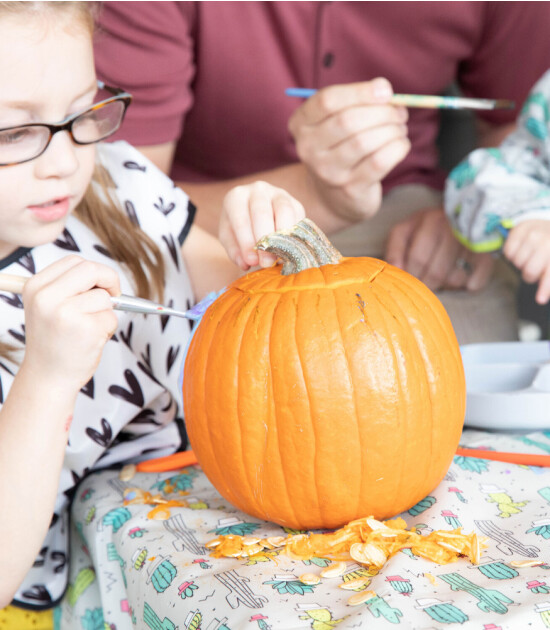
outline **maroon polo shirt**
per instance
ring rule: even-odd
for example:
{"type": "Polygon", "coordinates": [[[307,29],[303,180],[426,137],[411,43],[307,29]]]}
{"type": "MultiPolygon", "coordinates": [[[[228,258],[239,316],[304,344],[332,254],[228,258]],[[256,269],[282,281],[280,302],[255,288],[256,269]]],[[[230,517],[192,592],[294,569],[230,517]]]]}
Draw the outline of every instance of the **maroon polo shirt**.
{"type": "MultiPolygon", "coordinates": [[[[320,88],[331,84],[361,81],[384,75],[398,93],[439,94],[456,79],[467,96],[513,99],[520,105],[529,89],[550,65],[550,2],[103,2],[96,48],[98,75],[108,83],[126,88],[135,96],[119,136],[138,146],[178,140],[172,175],[176,180],[203,181],[231,178],[289,164],[298,159],[286,123],[301,100],[285,96],[285,87],[293,86],[320,88]]],[[[442,182],[435,142],[438,131],[438,111],[410,109],[409,135],[413,146],[409,156],[386,177],[385,187],[416,181],[438,188],[442,182]]],[[[518,112],[486,112],[481,116],[493,122],[514,120],[518,112]]]]}

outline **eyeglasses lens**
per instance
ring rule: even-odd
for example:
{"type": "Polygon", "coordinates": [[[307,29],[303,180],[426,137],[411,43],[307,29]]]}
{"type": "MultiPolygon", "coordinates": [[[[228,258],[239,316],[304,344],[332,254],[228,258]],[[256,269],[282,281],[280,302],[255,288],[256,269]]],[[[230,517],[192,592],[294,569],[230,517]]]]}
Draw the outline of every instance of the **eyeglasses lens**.
{"type": "Polygon", "coordinates": [[[72,132],[75,141],[82,144],[87,144],[97,142],[107,137],[116,131],[120,125],[124,114],[125,108],[124,104],[121,100],[116,100],[82,114],[73,121],[72,132]]]}
{"type": "Polygon", "coordinates": [[[32,127],[22,127],[5,130],[0,131],[0,164],[12,164],[28,160],[41,153],[48,142],[50,137],[50,132],[47,127],[36,126],[32,127]]]}

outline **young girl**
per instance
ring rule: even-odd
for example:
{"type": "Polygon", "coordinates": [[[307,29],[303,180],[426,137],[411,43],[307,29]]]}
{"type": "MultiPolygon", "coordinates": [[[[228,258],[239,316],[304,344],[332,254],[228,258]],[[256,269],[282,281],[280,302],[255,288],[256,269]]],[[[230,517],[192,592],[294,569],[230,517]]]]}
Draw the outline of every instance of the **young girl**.
{"type": "Polygon", "coordinates": [[[523,279],[529,283],[538,283],[536,301],[542,305],[550,300],[550,70],[533,87],[521,111],[516,131],[506,138],[499,148],[479,149],[472,153],[452,171],[447,181],[445,196],[446,211],[458,239],[473,251],[484,252],[502,250],[505,257],[521,271],[523,279]]]}
{"type": "MultiPolygon", "coordinates": [[[[0,506],[0,609],[12,602],[23,608],[49,609],[61,599],[67,584],[67,508],[76,483],[90,470],[145,456],[160,455],[187,447],[178,384],[179,367],[191,327],[186,319],[114,311],[110,298],[125,293],[155,299],[183,311],[213,289],[220,289],[239,274],[217,241],[192,225],[194,208],[185,195],[139,153],[124,143],[96,144],[118,129],[131,96],[96,83],[92,53],[90,2],[1,2],[0,11],[0,273],[28,277],[22,294],[0,291],[0,506]]],[[[251,246],[264,233],[289,226],[304,216],[303,208],[281,190],[260,183],[231,191],[224,204],[222,236],[232,259],[244,269],[259,262],[251,246]]],[[[260,262],[266,266],[273,261],[266,255],[260,262]]]]}

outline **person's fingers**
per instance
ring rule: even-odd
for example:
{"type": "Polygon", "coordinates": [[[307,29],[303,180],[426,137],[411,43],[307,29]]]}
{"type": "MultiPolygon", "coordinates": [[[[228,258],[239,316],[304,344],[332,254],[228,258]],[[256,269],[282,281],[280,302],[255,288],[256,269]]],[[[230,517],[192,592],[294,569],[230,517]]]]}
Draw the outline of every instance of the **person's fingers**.
{"type": "Polygon", "coordinates": [[[474,254],[469,260],[471,268],[466,284],[466,289],[470,291],[478,291],[485,287],[489,281],[492,275],[494,269],[495,261],[494,257],[490,254],[474,254]]]}
{"type": "Polygon", "coordinates": [[[550,265],[547,265],[543,272],[539,282],[535,297],[536,302],[542,305],[547,303],[550,299],[550,265]]]}
{"type": "Polygon", "coordinates": [[[112,296],[116,296],[120,295],[120,286],[119,277],[116,271],[110,267],[101,264],[86,260],[81,260],[79,263],[71,267],[63,273],[63,283],[55,283],[55,292],[60,298],[64,298],[88,291],[93,288],[99,288],[103,289],[112,296]]]}
{"type": "Polygon", "coordinates": [[[403,125],[387,125],[359,133],[343,141],[328,151],[322,151],[307,163],[322,180],[334,186],[340,186],[346,184],[350,179],[361,180],[369,184],[379,180],[381,173],[389,172],[401,158],[406,144],[400,142],[407,139],[407,127],[403,125]],[[387,149],[388,145],[392,147],[393,153],[397,147],[399,151],[399,157],[395,158],[387,149]],[[379,154],[384,148],[385,154],[379,154]],[[396,140],[398,144],[392,145],[396,140]],[[360,169],[354,174],[356,168],[360,169]]]}
{"type": "Polygon", "coordinates": [[[406,108],[389,105],[358,106],[341,110],[317,124],[305,124],[298,128],[291,117],[289,124],[289,129],[295,140],[298,154],[302,160],[306,161],[318,152],[331,149],[340,143],[351,138],[360,133],[389,125],[405,125],[408,119],[408,112],[406,108]]]}
{"type": "Polygon", "coordinates": [[[250,218],[250,198],[251,190],[249,186],[237,186],[226,195],[220,224],[219,237],[232,260],[243,269],[258,264],[258,256],[254,248],[256,242],[254,235],[250,218]],[[243,265],[238,264],[241,260],[243,265]]]}
{"type": "Polygon", "coordinates": [[[387,262],[404,270],[406,259],[406,255],[410,241],[418,223],[418,216],[413,216],[406,220],[395,225],[390,231],[386,245],[385,258],[387,262]]]}
{"type": "Polygon", "coordinates": [[[40,288],[49,284],[71,268],[79,264],[84,260],[82,257],[74,255],[68,255],[53,263],[44,268],[41,272],[31,277],[27,280],[25,285],[27,293],[31,291],[34,292],[40,288]]]}
{"type": "MultiPolygon", "coordinates": [[[[272,200],[270,194],[262,187],[259,186],[252,189],[249,205],[250,221],[252,229],[253,244],[252,247],[254,248],[258,240],[263,236],[275,231],[275,220],[272,207],[272,200]]],[[[272,254],[262,251],[254,250],[260,266],[265,267],[271,266],[276,261],[276,257],[272,254]]],[[[245,260],[249,263],[252,258],[248,252],[244,252],[245,260]]]]}
{"type": "Polygon", "coordinates": [[[306,215],[303,205],[296,199],[284,193],[274,197],[272,201],[273,211],[275,219],[275,229],[278,230],[288,229],[303,219],[306,215]]]}
{"type": "Polygon", "coordinates": [[[443,288],[446,284],[454,282],[459,286],[463,286],[467,279],[466,269],[456,265],[457,260],[461,254],[462,247],[451,235],[450,239],[445,232],[445,236],[437,242],[431,257],[427,260],[422,274],[419,278],[433,291],[443,288]]]}
{"type": "Polygon", "coordinates": [[[392,86],[386,78],[377,78],[370,81],[330,86],[322,89],[306,100],[299,109],[293,124],[300,125],[305,123],[310,124],[315,124],[343,109],[359,105],[387,103],[393,94],[392,86]]]}
{"type": "Polygon", "coordinates": [[[418,226],[411,238],[405,256],[405,270],[421,280],[423,278],[432,257],[435,253],[438,245],[438,241],[434,236],[433,232],[426,229],[426,221],[422,221],[421,225],[418,226]]]}
{"type": "Polygon", "coordinates": [[[533,283],[538,281],[548,264],[549,255],[546,250],[546,247],[539,247],[531,251],[530,255],[527,259],[522,267],[520,267],[523,280],[528,283],[533,283]]]}

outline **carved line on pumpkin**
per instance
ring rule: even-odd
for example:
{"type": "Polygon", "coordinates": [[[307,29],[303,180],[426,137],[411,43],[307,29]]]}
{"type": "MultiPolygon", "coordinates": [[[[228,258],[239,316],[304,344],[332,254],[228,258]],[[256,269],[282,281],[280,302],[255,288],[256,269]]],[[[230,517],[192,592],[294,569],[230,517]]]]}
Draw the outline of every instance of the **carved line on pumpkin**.
{"type": "Polygon", "coordinates": [[[362,279],[356,277],[344,280],[331,282],[330,284],[320,284],[314,283],[306,285],[289,287],[285,286],[269,289],[250,289],[237,286],[231,288],[235,290],[247,295],[274,294],[280,294],[292,292],[309,292],[313,290],[320,290],[333,291],[338,288],[350,285],[356,285],[360,283],[371,284],[381,272],[386,269],[387,265],[384,262],[381,267],[371,274],[369,278],[362,279]]]}

